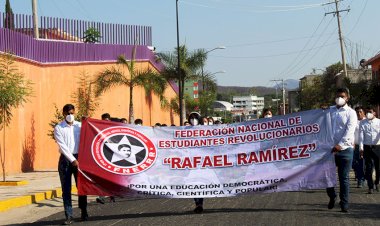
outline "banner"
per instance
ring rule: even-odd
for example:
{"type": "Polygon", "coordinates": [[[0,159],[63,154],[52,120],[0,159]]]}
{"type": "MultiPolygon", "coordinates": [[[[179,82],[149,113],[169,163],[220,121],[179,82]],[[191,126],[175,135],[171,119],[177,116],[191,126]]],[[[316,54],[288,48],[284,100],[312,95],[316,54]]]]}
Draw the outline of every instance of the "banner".
{"type": "Polygon", "coordinates": [[[79,194],[95,195],[132,196],[157,196],[170,198],[223,197],[246,194],[304,190],[309,189],[320,189],[334,186],[336,182],[336,169],[331,148],[333,147],[331,121],[328,111],[320,110],[314,110],[276,117],[226,125],[202,126],[163,127],[154,128],[104,121],[88,118],[82,125],[79,155],[79,164],[80,170],[78,188],[79,194]]]}

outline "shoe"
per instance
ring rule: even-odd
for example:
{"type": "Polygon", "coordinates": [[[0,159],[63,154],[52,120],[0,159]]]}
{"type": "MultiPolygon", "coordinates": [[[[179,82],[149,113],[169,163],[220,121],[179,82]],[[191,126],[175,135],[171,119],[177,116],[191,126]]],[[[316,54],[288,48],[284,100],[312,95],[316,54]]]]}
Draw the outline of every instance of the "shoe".
{"type": "Polygon", "coordinates": [[[105,201],[103,197],[99,197],[97,198],[96,199],[97,204],[98,203],[105,204],[105,201]]]}
{"type": "Polygon", "coordinates": [[[203,212],[203,206],[201,205],[197,206],[196,207],[194,210],[195,213],[199,214],[203,212]]]}
{"type": "Polygon", "coordinates": [[[330,200],[328,204],[328,209],[333,209],[335,205],[336,197],[332,198],[330,198],[330,200]]]}
{"type": "Polygon", "coordinates": [[[82,211],[81,214],[81,221],[87,221],[88,219],[88,215],[87,211],[82,211]]]}
{"type": "Polygon", "coordinates": [[[67,217],[66,220],[61,224],[64,225],[70,225],[74,222],[72,217],[67,217]]]}
{"type": "Polygon", "coordinates": [[[377,185],[375,185],[375,189],[378,193],[379,191],[379,186],[377,185]]]}
{"type": "Polygon", "coordinates": [[[110,198],[110,202],[115,202],[115,197],[113,196],[108,197],[110,198]]]}
{"type": "Polygon", "coordinates": [[[368,194],[373,194],[373,189],[369,189],[367,193],[368,194]]]}
{"type": "Polygon", "coordinates": [[[341,212],[347,213],[348,212],[348,208],[342,207],[341,208],[341,212]]]}

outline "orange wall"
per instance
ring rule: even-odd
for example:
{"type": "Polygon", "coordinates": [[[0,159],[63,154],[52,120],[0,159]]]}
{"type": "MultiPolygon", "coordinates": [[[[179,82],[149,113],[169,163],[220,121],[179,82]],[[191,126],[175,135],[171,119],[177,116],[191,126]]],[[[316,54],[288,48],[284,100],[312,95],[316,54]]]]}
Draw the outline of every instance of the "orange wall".
{"type": "MultiPolygon", "coordinates": [[[[33,81],[33,88],[34,94],[30,101],[17,109],[12,110],[13,116],[11,124],[6,129],[6,174],[18,173],[22,171],[22,164],[33,162],[34,170],[56,170],[57,168],[59,154],[57,144],[47,135],[50,128],[49,123],[54,117],[54,103],[61,110],[66,103],[73,103],[72,94],[78,85],[78,78],[82,71],[86,71],[93,78],[100,70],[116,65],[112,63],[86,64],[76,65],[38,65],[23,61],[17,61],[16,64],[25,77],[33,81]],[[29,156],[33,156],[34,151],[34,162],[29,156]]],[[[157,122],[164,123],[169,125],[173,123],[179,126],[179,117],[176,115],[171,115],[170,111],[161,109],[158,97],[154,96],[152,105],[150,108],[146,102],[145,91],[140,87],[134,87],[134,117],[143,119],[144,125],[149,126],[157,122]],[[152,118],[152,122],[150,122],[150,113],[152,118]]],[[[100,98],[99,105],[93,117],[99,119],[102,113],[108,112],[113,117],[124,117],[128,119],[129,95],[129,87],[117,87],[103,94],[100,98]]],[[[169,100],[177,95],[169,85],[164,96],[169,100]]],[[[150,62],[140,62],[135,66],[143,68],[151,67],[150,62]]],[[[0,131],[1,135],[0,143],[2,148],[3,143],[2,136],[4,131],[0,131]]],[[[124,73],[128,74],[127,69],[124,73]]]]}

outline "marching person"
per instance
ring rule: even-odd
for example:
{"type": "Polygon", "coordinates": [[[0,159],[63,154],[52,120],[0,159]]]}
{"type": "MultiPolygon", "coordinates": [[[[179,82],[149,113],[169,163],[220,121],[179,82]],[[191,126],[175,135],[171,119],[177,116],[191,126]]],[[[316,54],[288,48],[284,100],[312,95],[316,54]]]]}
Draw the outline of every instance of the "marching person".
{"type": "Polygon", "coordinates": [[[376,113],[372,107],[369,107],[366,114],[366,119],[363,120],[360,126],[360,150],[364,157],[365,165],[365,174],[369,190],[368,189],[368,194],[373,194],[374,184],[376,191],[379,191],[379,182],[380,172],[379,165],[380,143],[380,119],[376,118],[376,113]],[[373,168],[375,168],[375,182],[373,182],[372,174],[373,172],[373,168]]]}
{"type": "MultiPolygon", "coordinates": [[[[340,189],[339,195],[340,199],[341,212],[348,212],[349,204],[349,172],[352,166],[353,152],[354,134],[357,123],[357,118],[356,113],[353,109],[349,107],[347,103],[350,97],[348,89],[343,88],[339,88],[336,92],[335,106],[329,108],[331,116],[334,145],[332,152],[334,153],[336,166],[337,166],[340,189]]],[[[332,209],[334,207],[337,195],[333,186],[326,189],[326,190],[330,200],[328,204],[328,209],[332,209]]]]}
{"type": "MultiPolygon", "coordinates": [[[[201,124],[201,120],[203,120],[201,116],[198,112],[191,112],[188,117],[188,122],[193,126],[197,126],[201,124]]],[[[194,198],[195,204],[196,208],[195,206],[194,212],[197,213],[202,213],[203,211],[203,204],[204,198],[194,198]]],[[[203,124],[203,121],[202,122],[203,124]]]]}
{"type": "Polygon", "coordinates": [[[362,188],[365,179],[364,176],[364,161],[363,157],[360,153],[360,149],[359,145],[360,141],[359,142],[360,134],[360,122],[364,120],[365,118],[365,113],[363,107],[360,106],[355,108],[356,114],[357,114],[358,122],[355,130],[355,134],[354,145],[355,143],[354,149],[354,153],[352,167],[355,173],[355,176],[357,180],[357,188],[362,188]]]}
{"type": "MultiPolygon", "coordinates": [[[[71,193],[72,181],[72,175],[74,175],[75,182],[77,183],[77,177],[79,164],[78,160],[78,152],[80,139],[81,123],[75,120],[74,113],[75,115],[75,107],[71,104],[66,104],[63,108],[63,115],[65,119],[61,122],[55,126],[54,133],[55,140],[59,147],[59,151],[61,155],[59,159],[58,170],[60,178],[62,190],[62,195],[66,219],[63,223],[64,225],[68,225],[72,224],[73,220],[72,201],[71,193]]],[[[81,210],[81,220],[85,222],[88,218],[87,207],[87,196],[78,196],[79,202],[79,207],[81,210]]]]}
{"type": "Polygon", "coordinates": [[[272,118],[273,115],[271,110],[267,108],[265,109],[263,109],[262,117],[265,118],[272,118]]]}

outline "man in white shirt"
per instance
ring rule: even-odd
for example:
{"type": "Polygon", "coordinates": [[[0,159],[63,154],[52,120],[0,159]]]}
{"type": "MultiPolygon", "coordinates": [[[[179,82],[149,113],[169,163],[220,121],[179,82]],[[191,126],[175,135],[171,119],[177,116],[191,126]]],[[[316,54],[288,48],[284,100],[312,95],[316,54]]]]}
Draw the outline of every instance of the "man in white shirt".
{"type": "MultiPolygon", "coordinates": [[[[62,191],[62,196],[63,200],[66,219],[62,224],[67,225],[72,224],[73,220],[71,191],[72,183],[72,175],[74,175],[75,182],[77,183],[77,177],[79,164],[78,160],[78,154],[80,135],[81,123],[74,120],[75,109],[72,104],[66,104],[63,108],[63,115],[65,119],[61,123],[57,124],[54,130],[54,136],[57,143],[59,147],[59,151],[61,154],[59,161],[58,168],[61,183],[62,191]]],[[[79,207],[81,210],[81,220],[84,221],[88,219],[87,208],[87,196],[79,196],[79,207]]]]}
{"type": "Polygon", "coordinates": [[[354,153],[352,167],[355,173],[355,176],[357,180],[357,188],[362,188],[364,183],[365,178],[364,175],[364,161],[363,157],[360,152],[359,142],[360,132],[360,122],[364,120],[365,118],[365,112],[363,107],[359,106],[355,108],[355,109],[358,119],[358,123],[355,130],[355,136],[354,143],[355,145],[354,149],[354,153]]]}
{"type": "Polygon", "coordinates": [[[373,193],[374,185],[375,183],[375,187],[376,191],[379,191],[379,181],[380,173],[379,164],[380,142],[380,119],[376,118],[376,113],[373,108],[368,108],[366,113],[367,119],[363,120],[360,126],[360,150],[363,154],[365,162],[365,175],[367,180],[368,188],[369,188],[368,193],[371,194],[373,193]],[[375,176],[376,178],[374,183],[372,176],[373,168],[375,168],[375,176]]]}
{"type": "MultiPolygon", "coordinates": [[[[348,212],[349,192],[349,173],[352,166],[353,154],[354,134],[357,123],[357,119],[356,112],[346,104],[350,98],[348,89],[343,88],[339,88],[336,93],[335,106],[330,107],[330,111],[332,123],[333,139],[335,144],[332,150],[335,156],[335,161],[338,171],[340,190],[339,194],[341,211],[344,212],[348,212]]],[[[336,194],[334,186],[326,189],[328,195],[330,199],[328,205],[328,209],[332,209],[335,206],[336,194]]]]}

